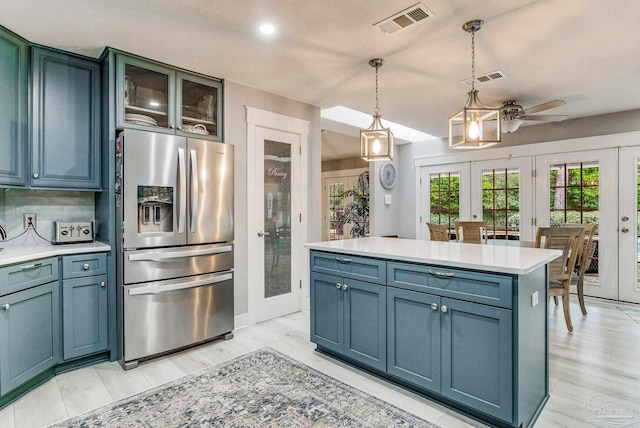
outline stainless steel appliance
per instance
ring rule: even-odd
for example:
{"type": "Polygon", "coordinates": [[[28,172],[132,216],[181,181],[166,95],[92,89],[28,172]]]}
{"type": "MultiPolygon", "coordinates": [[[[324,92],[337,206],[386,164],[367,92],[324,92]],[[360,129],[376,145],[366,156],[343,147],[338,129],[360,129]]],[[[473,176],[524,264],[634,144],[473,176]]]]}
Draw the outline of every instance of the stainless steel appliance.
{"type": "Polygon", "coordinates": [[[94,225],[93,221],[54,221],[54,236],[52,242],[55,244],[93,242],[94,238],[94,225]]]}
{"type": "Polygon", "coordinates": [[[234,325],[233,290],[233,145],[134,130],[124,130],[116,142],[116,199],[118,230],[118,291],[119,361],[125,369],[137,367],[138,361],[218,337],[231,338],[234,325]]]}

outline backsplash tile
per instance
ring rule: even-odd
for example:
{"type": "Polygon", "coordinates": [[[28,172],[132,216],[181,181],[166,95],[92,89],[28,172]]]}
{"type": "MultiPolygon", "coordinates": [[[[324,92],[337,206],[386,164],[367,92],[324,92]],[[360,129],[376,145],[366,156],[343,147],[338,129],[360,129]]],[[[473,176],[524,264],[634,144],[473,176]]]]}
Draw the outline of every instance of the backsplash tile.
{"type": "MultiPolygon", "coordinates": [[[[24,232],[23,223],[23,213],[37,213],[37,232],[49,241],[53,238],[53,222],[59,220],[84,220],[95,221],[95,195],[91,192],[63,191],[34,190],[5,189],[4,191],[0,190],[0,224],[6,229],[8,239],[14,238],[24,232]]],[[[11,241],[1,244],[8,246],[49,244],[38,237],[30,229],[27,233],[11,241]]]]}

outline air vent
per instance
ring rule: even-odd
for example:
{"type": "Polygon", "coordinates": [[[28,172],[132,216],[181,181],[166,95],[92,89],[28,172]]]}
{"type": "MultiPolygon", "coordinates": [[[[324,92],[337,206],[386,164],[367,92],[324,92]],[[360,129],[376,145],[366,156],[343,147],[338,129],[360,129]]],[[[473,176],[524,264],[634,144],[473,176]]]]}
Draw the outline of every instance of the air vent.
{"type": "Polygon", "coordinates": [[[385,34],[391,34],[434,15],[434,14],[421,3],[418,3],[410,7],[385,19],[372,25],[379,27],[385,34]]]}
{"type": "MultiPolygon", "coordinates": [[[[505,73],[501,70],[497,70],[492,72],[485,75],[476,77],[475,85],[486,83],[495,80],[507,77],[505,73]]],[[[468,86],[472,85],[472,78],[468,78],[463,80],[462,79],[462,83],[468,86]]]]}

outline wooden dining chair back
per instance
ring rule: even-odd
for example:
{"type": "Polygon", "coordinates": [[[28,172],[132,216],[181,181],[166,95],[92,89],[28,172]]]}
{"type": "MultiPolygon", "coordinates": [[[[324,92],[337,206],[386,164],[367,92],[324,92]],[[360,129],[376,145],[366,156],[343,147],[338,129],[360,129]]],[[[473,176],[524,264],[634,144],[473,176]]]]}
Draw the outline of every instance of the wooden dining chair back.
{"type": "Polygon", "coordinates": [[[595,246],[593,242],[593,238],[596,231],[596,225],[590,224],[571,224],[565,223],[560,226],[567,228],[575,227],[579,227],[583,229],[583,235],[578,244],[578,253],[574,270],[571,280],[571,285],[575,285],[577,288],[577,292],[582,314],[587,315],[586,307],[584,301],[584,276],[590,264],[594,254],[595,246]]]}
{"type": "Polygon", "coordinates": [[[430,240],[435,241],[439,241],[448,242],[450,239],[449,231],[448,230],[448,225],[442,224],[426,223],[429,229],[430,235],[430,240]]]}
{"type": "Polygon", "coordinates": [[[565,321],[568,331],[573,331],[570,313],[569,290],[575,264],[578,254],[583,249],[579,245],[584,234],[584,228],[580,227],[541,227],[537,229],[535,246],[539,248],[553,249],[562,250],[562,255],[548,263],[549,282],[549,296],[561,296],[565,321]]]}
{"type": "Polygon", "coordinates": [[[461,241],[474,242],[474,241],[486,243],[487,241],[487,225],[485,221],[456,221],[454,223],[456,235],[456,240],[461,241]]]}

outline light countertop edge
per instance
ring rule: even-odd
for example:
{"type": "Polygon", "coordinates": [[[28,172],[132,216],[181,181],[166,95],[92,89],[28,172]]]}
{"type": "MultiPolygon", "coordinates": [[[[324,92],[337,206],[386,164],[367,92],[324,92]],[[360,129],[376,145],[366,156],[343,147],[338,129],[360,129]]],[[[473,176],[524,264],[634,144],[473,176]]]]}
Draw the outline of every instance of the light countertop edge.
{"type": "Polygon", "coordinates": [[[323,251],[409,262],[477,270],[482,271],[520,275],[527,274],[555,259],[561,255],[561,251],[546,249],[450,242],[441,242],[407,239],[370,237],[365,238],[307,243],[303,247],[313,250],[323,251]]]}
{"type": "Polygon", "coordinates": [[[52,245],[46,245],[8,246],[0,250],[0,267],[28,261],[35,260],[62,255],[66,255],[90,253],[101,252],[106,252],[111,250],[111,246],[100,242],[95,242],[74,244],[52,245]]]}

